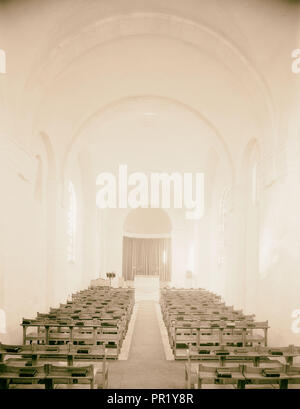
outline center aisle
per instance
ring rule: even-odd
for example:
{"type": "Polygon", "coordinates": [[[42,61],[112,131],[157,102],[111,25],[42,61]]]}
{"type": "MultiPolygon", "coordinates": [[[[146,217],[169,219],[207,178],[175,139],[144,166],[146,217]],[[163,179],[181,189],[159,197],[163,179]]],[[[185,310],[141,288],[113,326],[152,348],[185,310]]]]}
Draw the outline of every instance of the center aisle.
{"type": "Polygon", "coordinates": [[[123,361],[109,362],[109,388],[118,389],[180,389],[184,388],[184,362],[179,362],[166,360],[159,326],[155,308],[155,301],[140,301],[133,334],[129,357],[127,361],[123,361]]]}

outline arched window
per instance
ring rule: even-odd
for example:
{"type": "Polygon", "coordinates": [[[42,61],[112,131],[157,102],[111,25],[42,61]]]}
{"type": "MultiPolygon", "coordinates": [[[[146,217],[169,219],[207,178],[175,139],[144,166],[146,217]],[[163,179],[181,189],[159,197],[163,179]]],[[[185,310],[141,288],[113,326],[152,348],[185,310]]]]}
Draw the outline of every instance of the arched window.
{"type": "Polygon", "coordinates": [[[76,223],[77,219],[76,210],[76,196],[73,183],[69,181],[68,193],[69,191],[69,198],[68,221],[68,230],[67,228],[68,239],[67,258],[69,262],[74,262],[75,260],[75,256],[76,234],[76,223]]]}

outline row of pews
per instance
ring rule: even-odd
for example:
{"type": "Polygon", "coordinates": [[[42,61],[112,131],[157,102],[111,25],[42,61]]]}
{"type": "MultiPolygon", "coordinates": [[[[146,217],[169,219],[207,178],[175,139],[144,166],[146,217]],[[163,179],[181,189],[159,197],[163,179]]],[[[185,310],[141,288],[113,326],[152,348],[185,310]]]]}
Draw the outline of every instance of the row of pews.
{"type": "Polygon", "coordinates": [[[0,343],[0,389],[6,389],[20,384],[35,388],[41,387],[51,389],[67,385],[71,387],[87,387],[100,389],[107,388],[108,380],[108,359],[118,359],[122,344],[127,331],[134,304],[134,291],[129,289],[102,287],[96,287],[84,290],[72,295],[72,299],[65,304],[60,304],[59,308],[51,308],[48,314],[38,312],[36,317],[32,319],[23,318],[21,325],[23,329],[23,345],[5,345],[0,343]]]}
{"type": "Polygon", "coordinates": [[[275,388],[287,389],[291,385],[300,385],[300,366],[294,365],[294,359],[300,356],[300,348],[293,345],[285,347],[268,347],[268,321],[262,322],[255,321],[255,315],[244,315],[241,310],[236,310],[231,306],[226,306],[219,296],[204,289],[166,289],[161,291],[160,303],[163,319],[167,329],[171,348],[172,348],[175,360],[187,360],[185,367],[185,379],[187,388],[201,388],[205,385],[210,385],[242,389],[254,387],[275,388]]]}

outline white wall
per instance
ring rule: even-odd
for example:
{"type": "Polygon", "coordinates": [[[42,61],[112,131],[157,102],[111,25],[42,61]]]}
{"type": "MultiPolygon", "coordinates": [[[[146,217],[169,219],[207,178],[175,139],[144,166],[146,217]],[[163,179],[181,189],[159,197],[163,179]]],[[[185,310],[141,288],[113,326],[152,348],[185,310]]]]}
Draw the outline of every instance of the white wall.
{"type": "Polygon", "coordinates": [[[87,286],[91,277],[83,274],[82,255],[81,220],[85,218],[86,209],[82,206],[81,177],[79,166],[75,167],[71,179],[75,186],[78,202],[78,219],[76,243],[76,261],[70,264],[67,260],[67,223],[68,201],[63,205],[61,190],[61,185],[55,180],[49,179],[46,156],[37,142],[36,147],[41,159],[37,159],[36,155],[6,136],[1,135],[0,144],[0,181],[1,191],[0,214],[0,240],[1,244],[0,269],[0,308],[4,311],[6,318],[6,333],[0,335],[0,341],[5,342],[22,342],[22,331],[19,325],[23,317],[27,318],[34,317],[37,312],[47,312],[50,306],[57,306],[60,302],[64,302],[71,293],[87,286]]]}
{"type": "Polygon", "coordinates": [[[0,308],[4,310],[6,317],[7,334],[0,335],[1,339],[5,341],[20,341],[22,332],[19,324],[22,317],[30,316],[38,311],[46,309],[46,270],[45,266],[46,254],[45,201],[41,202],[35,198],[35,187],[38,165],[36,158],[31,154],[23,150],[21,146],[17,145],[10,139],[2,135],[0,142],[0,178],[1,194],[0,213],[1,227],[0,232],[1,248],[0,267],[1,285],[0,308]]]}

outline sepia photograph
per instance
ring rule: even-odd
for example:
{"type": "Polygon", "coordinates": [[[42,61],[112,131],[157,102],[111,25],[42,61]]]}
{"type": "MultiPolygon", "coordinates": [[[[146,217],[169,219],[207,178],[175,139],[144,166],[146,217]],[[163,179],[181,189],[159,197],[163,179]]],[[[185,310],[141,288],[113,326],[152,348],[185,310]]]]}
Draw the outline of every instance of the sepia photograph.
{"type": "Polygon", "coordinates": [[[300,0],[0,0],[0,390],[30,390],[33,398],[42,390],[76,390],[95,390],[100,402],[135,407],[149,405],[199,405],[205,390],[210,390],[210,399],[225,390],[300,390],[300,0]]]}

